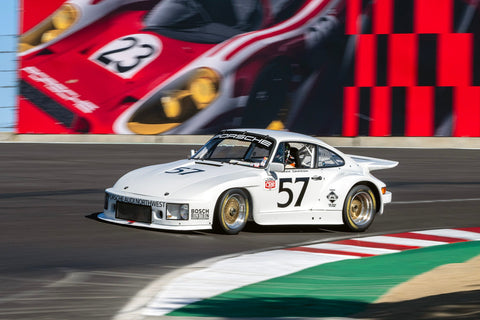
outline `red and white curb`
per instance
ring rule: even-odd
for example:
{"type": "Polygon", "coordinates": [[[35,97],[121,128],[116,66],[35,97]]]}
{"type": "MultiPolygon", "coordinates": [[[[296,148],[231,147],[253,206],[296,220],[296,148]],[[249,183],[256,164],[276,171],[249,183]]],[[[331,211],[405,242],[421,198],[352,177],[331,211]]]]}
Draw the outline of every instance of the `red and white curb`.
{"type": "Polygon", "coordinates": [[[117,315],[116,320],[131,318],[133,312],[139,320],[143,316],[162,316],[189,304],[206,299],[248,285],[297,272],[304,269],[327,263],[348,259],[355,259],[392,253],[408,250],[467,241],[480,241],[480,228],[464,228],[462,229],[443,229],[409,232],[377,236],[362,237],[323,243],[242,255],[221,260],[201,269],[177,276],[165,285],[163,281],[158,293],[148,302],[143,299],[143,306],[139,306],[139,301],[130,303],[117,315]]]}

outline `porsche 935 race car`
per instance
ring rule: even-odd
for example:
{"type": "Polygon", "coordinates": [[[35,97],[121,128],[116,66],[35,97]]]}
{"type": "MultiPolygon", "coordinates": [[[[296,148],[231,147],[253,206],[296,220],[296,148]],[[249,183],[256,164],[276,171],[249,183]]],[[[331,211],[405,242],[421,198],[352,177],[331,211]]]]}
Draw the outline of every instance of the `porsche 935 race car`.
{"type": "MultiPolygon", "coordinates": [[[[323,42],[340,25],[344,15],[345,0],[67,0],[57,11],[19,38],[20,73],[20,94],[25,105],[40,109],[51,118],[55,130],[70,133],[171,134],[210,134],[226,127],[267,127],[280,112],[290,88],[300,81],[302,72],[317,45],[323,42]]],[[[22,113],[25,122],[35,127],[37,118],[30,119],[22,113]]]]}
{"type": "Polygon", "coordinates": [[[116,223],[141,227],[171,230],[192,230],[213,229],[229,234],[235,234],[241,231],[250,220],[260,225],[344,225],[351,231],[364,231],[370,226],[376,215],[384,212],[384,204],[391,202],[391,192],[387,191],[385,184],[370,173],[374,170],[394,168],[399,162],[367,157],[347,155],[315,138],[296,133],[256,129],[252,130],[232,130],[222,131],[214,136],[190,158],[170,163],[149,166],[129,172],[119,179],[113,187],[106,189],[104,211],[98,215],[100,219],[116,223]]]}

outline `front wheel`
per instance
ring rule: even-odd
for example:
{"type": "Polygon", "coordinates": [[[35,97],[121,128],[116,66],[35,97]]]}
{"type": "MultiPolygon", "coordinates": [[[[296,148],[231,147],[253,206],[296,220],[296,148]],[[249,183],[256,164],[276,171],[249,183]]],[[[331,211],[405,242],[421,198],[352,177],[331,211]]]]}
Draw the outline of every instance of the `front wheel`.
{"type": "Polygon", "coordinates": [[[368,186],[362,185],[358,185],[351,189],[346,198],[343,210],[343,221],[346,227],[351,231],[355,231],[359,232],[364,231],[369,227],[375,218],[376,208],[376,202],[375,197],[372,191],[368,186]]]}
{"type": "Polygon", "coordinates": [[[238,233],[246,226],[250,211],[250,204],[248,196],[244,190],[240,189],[230,189],[221,196],[218,201],[215,213],[214,222],[214,230],[233,235],[238,233]]]}

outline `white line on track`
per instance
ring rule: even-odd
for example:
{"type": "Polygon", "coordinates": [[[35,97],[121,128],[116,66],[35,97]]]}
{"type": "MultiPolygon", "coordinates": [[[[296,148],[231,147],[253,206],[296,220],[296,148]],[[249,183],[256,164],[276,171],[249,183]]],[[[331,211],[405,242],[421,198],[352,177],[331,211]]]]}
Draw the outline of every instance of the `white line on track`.
{"type": "Polygon", "coordinates": [[[388,205],[393,204],[421,204],[436,203],[453,202],[457,202],[476,201],[480,201],[480,198],[467,198],[463,199],[445,199],[429,200],[425,200],[405,201],[394,201],[388,205]]]}
{"type": "Polygon", "coordinates": [[[426,247],[438,245],[447,244],[446,242],[433,241],[429,240],[424,240],[404,238],[387,236],[370,236],[372,237],[358,238],[363,241],[386,244],[401,245],[419,247],[426,247]]]}
{"type": "Polygon", "coordinates": [[[309,246],[309,247],[317,249],[324,249],[344,251],[350,252],[370,254],[377,255],[381,254],[385,254],[399,252],[399,250],[386,249],[378,248],[373,248],[363,247],[351,245],[346,245],[330,243],[323,243],[321,244],[313,245],[309,246]]]}

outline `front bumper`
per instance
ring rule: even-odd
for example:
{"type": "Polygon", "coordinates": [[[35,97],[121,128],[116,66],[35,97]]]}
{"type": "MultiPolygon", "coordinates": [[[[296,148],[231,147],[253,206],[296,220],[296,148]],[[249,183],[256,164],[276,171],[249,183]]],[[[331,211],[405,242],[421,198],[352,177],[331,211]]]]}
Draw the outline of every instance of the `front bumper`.
{"type": "Polygon", "coordinates": [[[113,218],[106,215],[104,211],[103,213],[98,213],[97,217],[101,220],[117,224],[132,226],[146,228],[164,230],[190,231],[201,230],[208,230],[212,229],[212,224],[204,225],[192,225],[180,224],[174,225],[146,223],[125,220],[113,218]]]}
{"type": "Polygon", "coordinates": [[[145,196],[115,193],[108,189],[105,194],[105,203],[103,213],[98,214],[98,218],[105,221],[119,224],[147,228],[167,230],[179,230],[183,231],[196,230],[207,230],[212,229],[213,212],[213,208],[207,208],[194,202],[188,203],[189,207],[188,215],[188,219],[175,219],[167,218],[167,206],[187,202],[168,201],[160,200],[145,196]],[[198,209],[201,207],[205,209],[198,209]]]}

